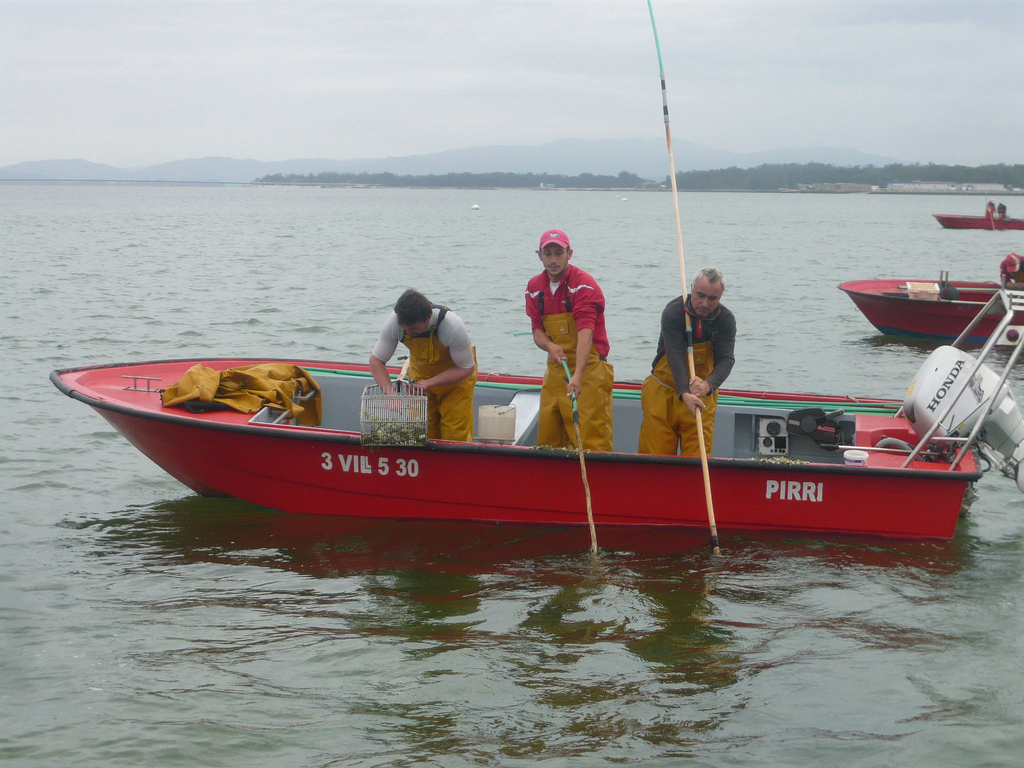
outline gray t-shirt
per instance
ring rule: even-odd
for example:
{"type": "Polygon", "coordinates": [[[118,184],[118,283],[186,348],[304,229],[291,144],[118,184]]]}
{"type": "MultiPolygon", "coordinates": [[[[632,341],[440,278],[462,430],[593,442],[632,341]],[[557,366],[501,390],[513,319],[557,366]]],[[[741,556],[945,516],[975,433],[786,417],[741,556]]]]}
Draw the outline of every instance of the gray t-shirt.
{"type": "MultiPolygon", "coordinates": [[[[475,364],[471,343],[463,321],[457,314],[449,310],[437,331],[437,340],[448,349],[454,363],[458,368],[474,368],[475,364]]],[[[372,352],[373,356],[386,363],[390,360],[405,333],[398,322],[397,316],[393,311],[385,322],[372,352]]],[[[426,331],[437,326],[440,309],[434,308],[426,331]]]]}

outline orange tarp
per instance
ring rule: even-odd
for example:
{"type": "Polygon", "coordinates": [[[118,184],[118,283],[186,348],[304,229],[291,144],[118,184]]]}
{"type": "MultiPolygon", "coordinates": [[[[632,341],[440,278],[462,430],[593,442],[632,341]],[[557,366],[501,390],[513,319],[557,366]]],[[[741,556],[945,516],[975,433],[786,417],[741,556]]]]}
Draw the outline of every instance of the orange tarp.
{"type": "Polygon", "coordinates": [[[200,364],[193,365],[177,383],[168,386],[161,396],[164,407],[177,406],[190,401],[209,403],[216,402],[244,413],[254,413],[266,405],[272,405],[287,410],[298,423],[307,426],[319,426],[323,414],[319,385],[302,367],[284,363],[264,363],[218,371],[200,364]],[[306,393],[312,391],[316,394],[303,405],[293,402],[299,391],[306,393]]]}

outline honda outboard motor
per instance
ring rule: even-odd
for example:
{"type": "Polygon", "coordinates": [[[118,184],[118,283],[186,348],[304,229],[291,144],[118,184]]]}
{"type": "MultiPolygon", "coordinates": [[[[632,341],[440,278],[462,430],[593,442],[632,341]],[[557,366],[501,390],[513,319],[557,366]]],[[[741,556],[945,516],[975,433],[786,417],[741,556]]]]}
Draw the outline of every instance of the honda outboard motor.
{"type": "MultiPolygon", "coordinates": [[[[970,372],[976,363],[975,358],[952,346],[942,346],[933,351],[918,371],[908,390],[902,409],[918,437],[923,437],[938,422],[934,436],[966,437],[985,414],[1000,377],[984,364],[970,377],[970,372]]],[[[1009,387],[1005,383],[995,397],[995,408],[985,421],[978,435],[979,449],[1006,474],[1015,478],[1018,488],[1024,491],[1024,419],[1009,387]]]]}

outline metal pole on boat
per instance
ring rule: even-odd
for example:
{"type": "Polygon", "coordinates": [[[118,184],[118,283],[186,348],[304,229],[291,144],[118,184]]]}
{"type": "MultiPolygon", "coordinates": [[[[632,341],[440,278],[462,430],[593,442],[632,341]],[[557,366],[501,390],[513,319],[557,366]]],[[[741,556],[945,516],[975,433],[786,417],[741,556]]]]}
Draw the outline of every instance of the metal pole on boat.
{"type": "MultiPolygon", "coordinates": [[[[588,482],[580,429],[576,395],[573,391],[572,399],[573,420],[577,443],[577,451],[579,456],[583,483],[585,491],[586,503],[586,508],[592,544],[592,552],[596,555],[598,550],[595,525],[592,511],[591,496],[588,482]]],[[[563,358],[562,365],[568,380],[571,376],[567,363],[563,358]]]]}
{"type": "MultiPolygon", "coordinates": [[[[687,291],[685,266],[676,177],[671,137],[666,84],[658,35],[651,0],[647,0],[658,58],[663,104],[665,131],[668,153],[673,204],[674,208],[682,292],[685,301],[687,291]]],[[[719,540],[715,521],[706,446],[703,431],[701,411],[697,408],[695,417],[701,460],[712,549],[715,555],[720,554],[719,540]]],[[[692,331],[690,318],[684,307],[684,312],[687,341],[687,357],[690,372],[694,371],[692,331]]]]}

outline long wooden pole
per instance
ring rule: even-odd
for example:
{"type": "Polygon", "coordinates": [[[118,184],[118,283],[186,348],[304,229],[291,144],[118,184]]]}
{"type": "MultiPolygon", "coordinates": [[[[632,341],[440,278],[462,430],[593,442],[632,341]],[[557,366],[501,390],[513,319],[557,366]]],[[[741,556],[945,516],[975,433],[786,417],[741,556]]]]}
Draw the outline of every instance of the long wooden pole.
{"type": "MultiPolygon", "coordinates": [[[[573,420],[581,469],[582,479],[585,491],[586,503],[586,508],[592,544],[592,552],[596,555],[598,551],[595,525],[592,511],[591,496],[587,475],[579,423],[579,416],[576,395],[573,391],[572,396],[573,420]]],[[[562,365],[568,379],[571,375],[566,361],[562,359],[562,365]]]]}
{"type": "MultiPolygon", "coordinates": [[[[657,52],[663,101],[663,110],[670,171],[670,177],[675,217],[680,273],[684,302],[687,291],[683,244],[676,177],[671,137],[666,84],[659,40],[651,0],[647,0],[657,52]]],[[[707,454],[702,425],[702,413],[698,407],[695,414],[711,540],[711,544],[714,554],[720,554],[719,541],[714,513],[707,454]]],[[[684,307],[688,365],[691,372],[695,371],[693,355],[693,344],[690,318],[684,307]]]]}

